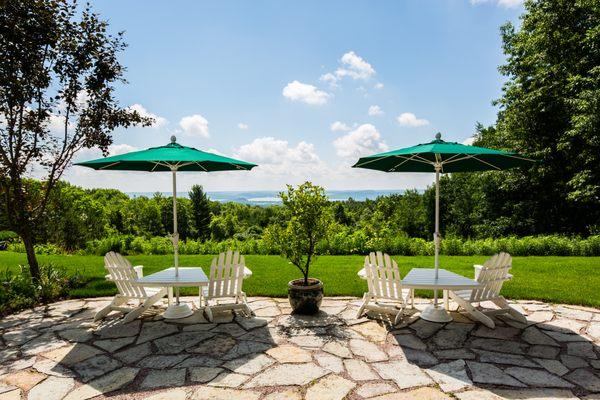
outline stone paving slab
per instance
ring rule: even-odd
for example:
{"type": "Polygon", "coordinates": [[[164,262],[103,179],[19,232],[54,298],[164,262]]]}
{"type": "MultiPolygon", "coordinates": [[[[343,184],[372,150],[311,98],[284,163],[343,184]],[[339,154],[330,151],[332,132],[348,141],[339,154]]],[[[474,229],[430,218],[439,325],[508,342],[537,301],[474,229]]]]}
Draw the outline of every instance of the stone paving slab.
{"type": "Polygon", "coordinates": [[[106,298],[66,301],[8,316],[0,322],[0,400],[109,399],[193,400],[224,399],[272,400],[449,399],[600,399],[600,310],[587,307],[548,304],[536,301],[520,301],[511,303],[526,314],[529,323],[523,324],[503,315],[495,319],[498,328],[490,329],[472,321],[452,303],[454,322],[443,324],[427,322],[417,316],[428,300],[417,299],[417,310],[409,310],[399,326],[392,326],[390,316],[373,314],[356,319],[356,313],[361,300],[354,298],[325,298],[321,312],[315,316],[291,316],[287,299],[249,298],[249,306],[258,314],[253,319],[227,312],[215,314],[215,323],[208,323],[199,309],[186,319],[169,321],[161,317],[164,305],[154,307],[138,320],[123,325],[118,313],[101,322],[93,322],[94,314],[111,300],[106,298]]]}

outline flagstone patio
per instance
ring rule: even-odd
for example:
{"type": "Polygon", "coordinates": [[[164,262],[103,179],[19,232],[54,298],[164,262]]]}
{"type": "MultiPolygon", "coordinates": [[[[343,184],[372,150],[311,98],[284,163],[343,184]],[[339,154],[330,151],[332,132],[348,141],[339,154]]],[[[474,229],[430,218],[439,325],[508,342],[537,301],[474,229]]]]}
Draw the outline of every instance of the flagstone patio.
{"type": "MultiPolygon", "coordinates": [[[[455,321],[447,324],[430,323],[418,318],[418,312],[406,318],[402,325],[393,328],[388,322],[365,318],[355,319],[359,301],[354,298],[326,298],[321,313],[314,317],[291,316],[287,299],[250,298],[250,305],[257,315],[252,319],[226,314],[215,315],[215,323],[207,323],[200,312],[183,320],[165,321],[156,308],[142,319],[124,325],[116,317],[97,324],[92,319],[96,311],[108,303],[108,298],[59,302],[5,318],[0,321],[0,399],[87,399],[92,398],[169,400],[240,399],[389,399],[543,399],[600,398],[600,309],[526,301],[512,303],[528,316],[527,326],[502,316],[495,331],[474,323],[461,313],[453,311],[455,321]]],[[[417,301],[417,308],[423,307],[426,301],[417,301]]]]}

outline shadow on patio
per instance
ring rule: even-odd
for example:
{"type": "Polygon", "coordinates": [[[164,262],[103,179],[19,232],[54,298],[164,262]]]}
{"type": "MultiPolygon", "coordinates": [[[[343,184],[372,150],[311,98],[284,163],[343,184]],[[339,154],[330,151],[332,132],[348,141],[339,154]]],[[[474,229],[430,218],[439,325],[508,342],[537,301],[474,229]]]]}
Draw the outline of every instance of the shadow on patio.
{"type": "Polygon", "coordinates": [[[164,322],[158,308],[130,324],[122,324],[119,318],[112,318],[100,324],[91,322],[95,311],[107,303],[105,299],[75,300],[55,304],[9,317],[0,322],[2,341],[0,345],[0,399],[27,396],[32,399],[85,399],[104,394],[114,399],[149,398],[155,394],[174,399],[322,399],[363,398],[392,399],[425,398],[494,399],[575,398],[600,391],[599,367],[600,311],[572,306],[557,306],[536,302],[520,302],[515,304],[528,314],[529,324],[521,324],[507,317],[497,317],[498,328],[492,330],[473,322],[461,313],[453,312],[455,321],[447,324],[436,324],[419,319],[416,313],[406,317],[401,325],[392,328],[389,322],[356,317],[358,301],[353,298],[325,298],[320,315],[307,317],[291,315],[287,299],[253,298],[249,304],[258,316],[250,319],[229,314],[215,315],[217,323],[207,323],[199,312],[183,320],[164,322]]]}

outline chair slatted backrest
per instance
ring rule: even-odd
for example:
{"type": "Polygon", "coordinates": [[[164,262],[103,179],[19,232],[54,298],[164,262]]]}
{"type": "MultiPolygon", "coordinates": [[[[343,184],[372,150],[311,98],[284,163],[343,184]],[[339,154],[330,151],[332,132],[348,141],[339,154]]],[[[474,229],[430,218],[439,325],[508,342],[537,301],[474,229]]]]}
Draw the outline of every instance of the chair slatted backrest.
{"type": "Polygon", "coordinates": [[[473,290],[471,294],[471,301],[484,301],[498,297],[504,282],[510,278],[509,271],[512,265],[512,259],[509,253],[502,252],[493,256],[485,262],[476,280],[483,285],[481,288],[473,290]]]}
{"type": "Polygon", "coordinates": [[[146,298],[147,296],[145,290],[142,286],[134,285],[133,283],[138,277],[136,272],[129,261],[120,254],[113,252],[109,252],[104,256],[105,267],[108,271],[111,279],[114,282],[122,296],[134,298],[146,298]]]}
{"type": "Polygon", "coordinates": [[[374,297],[384,299],[402,300],[402,284],[398,267],[396,262],[392,260],[388,254],[383,254],[381,251],[376,253],[372,252],[365,259],[365,263],[364,267],[369,291],[374,297]]]}
{"type": "Polygon", "coordinates": [[[230,250],[225,253],[220,253],[218,257],[213,258],[210,270],[208,293],[208,298],[230,297],[234,297],[242,293],[242,285],[244,274],[244,269],[245,263],[244,256],[239,254],[239,252],[233,252],[230,250]]]}

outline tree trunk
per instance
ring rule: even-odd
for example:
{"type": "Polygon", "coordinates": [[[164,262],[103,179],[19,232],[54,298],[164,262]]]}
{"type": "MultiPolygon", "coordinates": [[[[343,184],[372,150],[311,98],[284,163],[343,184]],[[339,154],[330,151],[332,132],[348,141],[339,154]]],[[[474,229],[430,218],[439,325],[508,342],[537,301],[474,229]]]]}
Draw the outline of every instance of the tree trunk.
{"type": "Polygon", "coordinates": [[[24,244],[26,252],[31,275],[34,282],[38,282],[40,278],[40,271],[34,248],[34,242],[32,236],[28,234],[22,234],[21,238],[24,244]]]}

